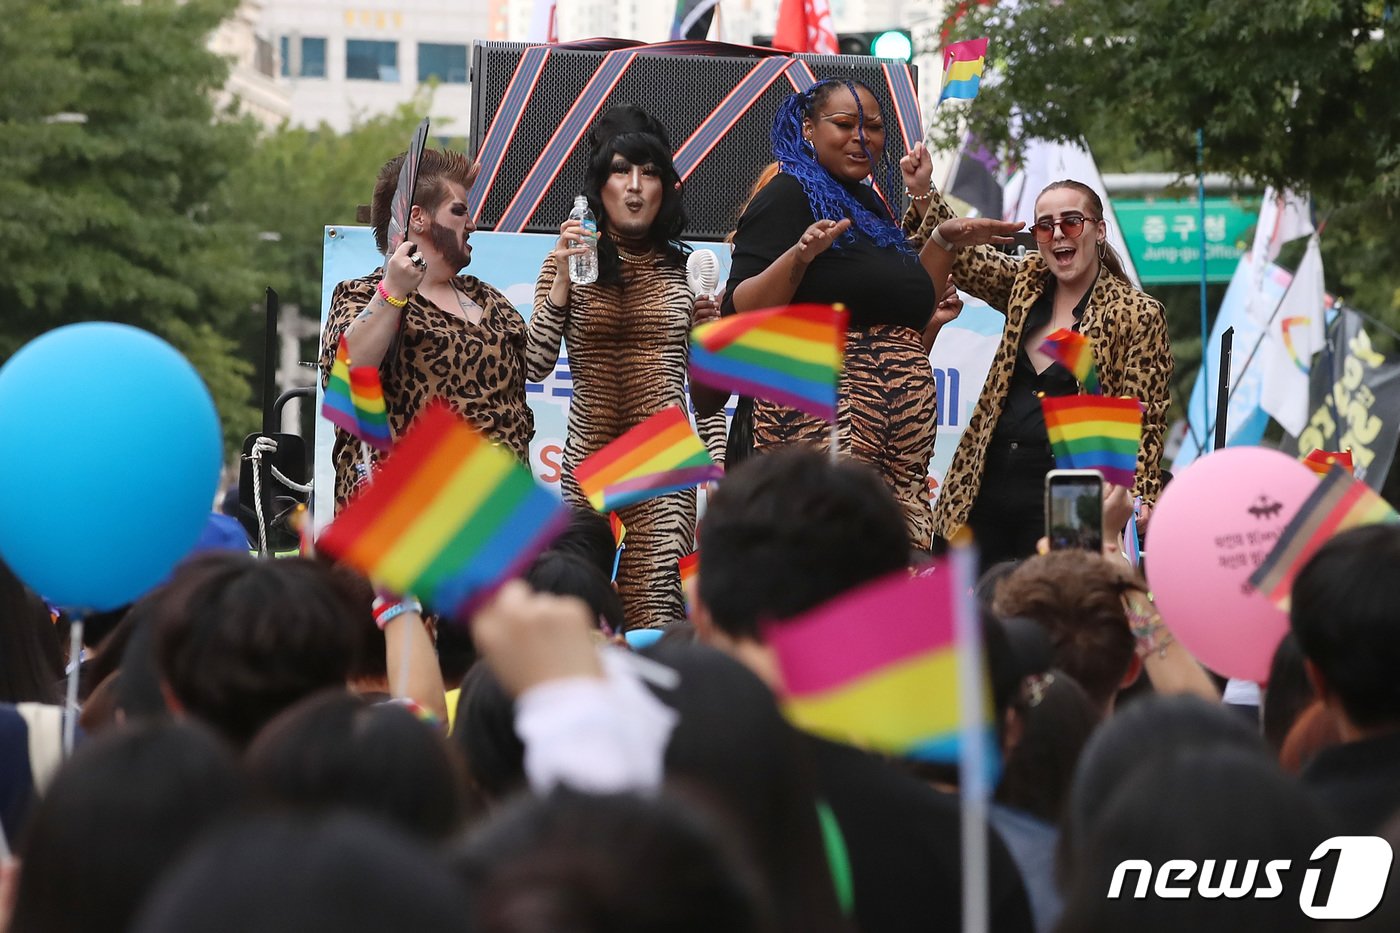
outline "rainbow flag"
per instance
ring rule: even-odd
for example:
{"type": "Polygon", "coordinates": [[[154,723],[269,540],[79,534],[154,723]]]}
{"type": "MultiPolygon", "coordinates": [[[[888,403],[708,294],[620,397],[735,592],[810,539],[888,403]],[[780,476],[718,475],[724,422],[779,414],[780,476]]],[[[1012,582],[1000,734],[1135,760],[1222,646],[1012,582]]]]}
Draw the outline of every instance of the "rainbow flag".
{"type": "Polygon", "coordinates": [[[1331,470],[1334,465],[1340,465],[1350,474],[1354,474],[1354,466],[1351,451],[1335,452],[1330,452],[1319,449],[1315,449],[1301,459],[1302,463],[1322,478],[1326,476],[1331,470]]]}
{"type": "Polygon", "coordinates": [[[1067,328],[1063,328],[1049,335],[1041,345],[1040,350],[1070,371],[1088,394],[1099,394],[1100,387],[1090,341],[1084,335],[1067,328]]]}
{"type": "Polygon", "coordinates": [[[316,542],[319,549],[360,570],[380,586],[399,594],[412,593],[441,614],[462,618],[495,585],[519,572],[548,544],[567,519],[567,512],[555,496],[535,482],[530,471],[506,450],[493,445],[441,401],[434,401],[412,422],[392,454],[381,463],[374,482],[351,501],[316,542]]]}
{"type": "Polygon", "coordinates": [[[978,38],[949,44],[944,50],[942,82],[939,101],[950,99],[974,99],[980,90],[980,80],[984,70],[988,38],[978,38]]]}
{"type": "Polygon", "coordinates": [[[1062,469],[1096,469],[1102,473],[1105,481],[1129,488],[1133,487],[1142,428],[1142,407],[1138,399],[1087,395],[1044,397],[1041,402],[1048,435],[1058,467],[1062,469]]]}
{"type": "Polygon", "coordinates": [[[600,511],[619,508],[718,478],[723,471],[712,459],[680,406],[676,405],[662,410],[585,459],[575,470],[575,479],[593,506],[600,511]]]}
{"type": "MultiPolygon", "coordinates": [[[[783,679],[783,711],[796,727],[876,751],[925,760],[952,763],[958,760],[960,726],[955,618],[957,593],[950,564],[942,564],[913,578],[903,572],[845,594],[798,619],[766,624],[763,628],[764,641],[773,651],[783,679]]],[[[994,752],[994,712],[990,695],[985,695],[978,719],[990,737],[987,749],[994,752]]]]}
{"type": "Polygon", "coordinates": [[[835,420],[848,314],[842,306],[802,304],[745,312],[701,325],[692,331],[691,374],[696,382],[772,401],[831,421],[835,420]]]}
{"type": "Polygon", "coordinates": [[[609,583],[616,583],[621,561],[622,553],[625,549],[626,526],[615,511],[609,513],[609,523],[615,544],[615,552],[609,583]]]}
{"type": "Polygon", "coordinates": [[[688,615],[693,613],[696,591],[698,584],[699,552],[697,551],[678,559],[678,568],[688,615]]]}
{"type": "Polygon", "coordinates": [[[352,367],[346,339],[343,334],[339,342],[335,359],[325,391],[322,413],[326,419],[348,433],[381,450],[389,450],[392,441],[382,389],[377,368],[368,366],[352,367]]]}
{"type": "Polygon", "coordinates": [[[1269,554],[1250,577],[1250,583],[1279,607],[1287,610],[1291,603],[1291,590],[1294,579],[1301,568],[1329,538],[1349,529],[1366,525],[1400,523],[1400,515],[1383,499],[1364,483],[1356,480],[1340,463],[1327,474],[1289,522],[1269,554]]]}

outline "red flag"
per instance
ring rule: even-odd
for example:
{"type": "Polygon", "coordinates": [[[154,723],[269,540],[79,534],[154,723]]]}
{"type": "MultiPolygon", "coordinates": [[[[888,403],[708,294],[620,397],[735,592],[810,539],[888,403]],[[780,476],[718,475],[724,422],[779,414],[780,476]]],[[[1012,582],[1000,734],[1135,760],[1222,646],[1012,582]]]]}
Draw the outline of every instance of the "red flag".
{"type": "Polygon", "coordinates": [[[777,24],[772,42],[772,47],[792,52],[827,54],[837,54],[838,49],[828,0],[781,0],[777,24]]]}

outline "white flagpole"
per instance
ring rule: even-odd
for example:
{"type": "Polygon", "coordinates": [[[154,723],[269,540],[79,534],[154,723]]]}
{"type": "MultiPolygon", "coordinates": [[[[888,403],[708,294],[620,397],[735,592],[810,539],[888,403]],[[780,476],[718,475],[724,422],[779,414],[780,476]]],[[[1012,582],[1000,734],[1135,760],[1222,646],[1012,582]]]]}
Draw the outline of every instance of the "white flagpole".
{"type": "Polygon", "coordinates": [[[962,933],[987,933],[989,928],[988,835],[988,800],[990,791],[984,766],[988,751],[985,747],[985,686],[983,682],[982,641],[979,616],[971,595],[976,579],[977,553],[966,529],[951,543],[949,564],[955,589],[955,629],[957,645],[958,692],[960,728],[959,769],[962,857],[962,933]]]}

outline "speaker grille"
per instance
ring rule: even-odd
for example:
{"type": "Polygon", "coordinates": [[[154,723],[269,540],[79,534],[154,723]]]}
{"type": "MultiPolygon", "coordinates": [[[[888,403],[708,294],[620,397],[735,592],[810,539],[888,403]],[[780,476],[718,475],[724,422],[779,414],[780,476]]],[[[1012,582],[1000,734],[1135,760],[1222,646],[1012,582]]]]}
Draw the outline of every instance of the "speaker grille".
{"type": "MultiPolygon", "coordinates": [[[[720,240],[733,229],[744,198],[763,167],[772,160],[769,138],[776,107],[794,89],[787,77],[779,77],[695,169],[685,185],[685,207],[690,220],[685,236],[699,240],[720,240]]],[[[638,54],[598,112],[620,104],[634,104],[656,117],[665,127],[678,148],[755,65],[754,58],[638,54]]],[[[494,229],[550,139],[602,61],[605,53],[558,48],[550,55],[485,201],[479,223],[483,229],[494,229]]],[[[873,88],[889,127],[885,157],[874,174],[897,217],[907,204],[898,162],[905,152],[879,60],[861,56],[802,56],[817,77],[854,77],[873,88]]],[[[472,125],[474,146],[479,147],[498,112],[506,89],[527,44],[477,41],[473,49],[472,125]]],[[[554,232],[570,210],[574,197],[582,191],[587,153],[587,129],[524,227],[531,232],[554,232]]]]}

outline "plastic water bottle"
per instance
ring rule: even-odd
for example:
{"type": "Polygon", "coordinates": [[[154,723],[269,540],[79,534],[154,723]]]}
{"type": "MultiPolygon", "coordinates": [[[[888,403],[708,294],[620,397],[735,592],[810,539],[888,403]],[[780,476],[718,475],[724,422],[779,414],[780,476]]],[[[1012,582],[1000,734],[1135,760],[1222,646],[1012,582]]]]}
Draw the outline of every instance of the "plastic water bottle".
{"type": "Polygon", "coordinates": [[[569,273],[572,284],[585,285],[594,283],[598,277],[597,240],[597,223],[589,208],[586,196],[580,195],[576,198],[568,219],[580,221],[585,232],[590,235],[582,242],[570,241],[573,247],[583,246],[587,248],[587,252],[569,257],[569,273]]]}

